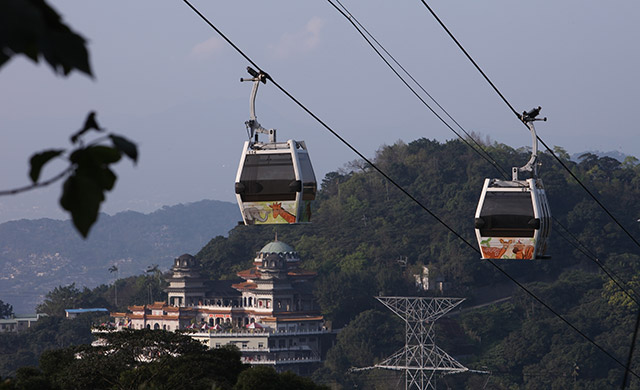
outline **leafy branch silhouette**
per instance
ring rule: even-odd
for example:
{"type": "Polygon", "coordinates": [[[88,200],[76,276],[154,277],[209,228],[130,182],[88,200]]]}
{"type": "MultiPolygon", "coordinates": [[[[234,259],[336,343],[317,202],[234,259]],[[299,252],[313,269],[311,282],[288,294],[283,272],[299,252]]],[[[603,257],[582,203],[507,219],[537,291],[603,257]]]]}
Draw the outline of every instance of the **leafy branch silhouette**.
{"type": "MultiPolygon", "coordinates": [[[[122,136],[108,133],[84,143],[91,132],[105,132],[97,123],[95,112],[89,112],[83,127],[71,136],[72,149],[49,149],[33,155],[30,160],[29,177],[32,183],[26,186],[0,192],[0,196],[17,194],[50,185],[60,180],[65,179],[59,205],[71,214],[73,224],[81,235],[86,238],[98,215],[100,204],[105,200],[104,193],[113,190],[117,177],[110,167],[125,155],[136,163],[138,156],[137,145],[122,136]],[[44,166],[53,160],[65,158],[69,165],[61,172],[46,180],[40,180],[40,175],[44,166]]],[[[73,69],[93,78],[85,39],[65,24],[59,14],[43,0],[1,0],[0,5],[0,68],[8,63],[10,59],[17,55],[23,55],[37,63],[43,58],[57,75],[68,76],[73,69]]]]}

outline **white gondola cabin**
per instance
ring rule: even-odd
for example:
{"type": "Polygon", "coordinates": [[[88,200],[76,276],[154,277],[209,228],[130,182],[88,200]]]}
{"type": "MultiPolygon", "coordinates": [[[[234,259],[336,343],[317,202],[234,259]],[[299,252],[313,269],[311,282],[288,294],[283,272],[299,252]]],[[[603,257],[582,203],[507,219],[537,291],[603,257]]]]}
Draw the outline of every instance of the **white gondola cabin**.
{"type": "Polygon", "coordinates": [[[476,236],[484,259],[522,259],[529,260],[544,257],[547,245],[547,241],[550,231],[550,213],[546,195],[541,180],[535,179],[507,181],[496,179],[486,179],[475,216],[475,226],[476,236]]]}
{"type": "Polygon", "coordinates": [[[537,178],[537,139],[533,123],[540,111],[540,107],[522,114],[522,120],[527,124],[531,131],[533,139],[532,155],[529,161],[523,168],[512,167],[512,180],[490,179],[485,179],[483,188],[475,215],[475,232],[483,259],[516,259],[529,260],[546,258],[545,253],[551,230],[551,213],[542,181],[537,178]],[[517,175],[521,172],[528,172],[533,177],[525,180],[519,180],[517,175]]]}
{"type": "Polygon", "coordinates": [[[236,180],[235,189],[236,195],[245,224],[265,224],[310,222],[311,216],[311,201],[315,199],[316,189],[316,182],[313,170],[304,142],[290,140],[286,142],[278,142],[262,144],[260,149],[252,149],[249,141],[245,142],[236,180]]]}
{"type": "Polygon", "coordinates": [[[311,162],[304,141],[289,140],[285,142],[276,142],[276,129],[264,129],[257,121],[255,114],[255,99],[259,82],[266,83],[267,75],[248,68],[253,79],[241,79],[241,81],[254,81],[251,97],[251,119],[245,123],[249,131],[249,139],[244,145],[235,182],[235,193],[245,225],[261,224],[302,223],[311,221],[311,203],[315,198],[317,185],[311,162]],[[269,142],[258,142],[258,134],[269,134],[269,142]]]}

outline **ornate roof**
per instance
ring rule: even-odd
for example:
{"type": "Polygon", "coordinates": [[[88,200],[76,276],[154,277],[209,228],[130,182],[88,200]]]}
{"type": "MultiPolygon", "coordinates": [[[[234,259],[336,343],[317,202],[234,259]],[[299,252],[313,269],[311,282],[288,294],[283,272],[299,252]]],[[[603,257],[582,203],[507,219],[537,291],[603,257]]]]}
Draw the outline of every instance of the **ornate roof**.
{"type": "Polygon", "coordinates": [[[283,242],[275,240],[269,243],[262,248],[258,253],[275,253],[280,254],[280,253],[284,254],[289,253],[293,254],[297,252],[289,245],[283,242]]]}

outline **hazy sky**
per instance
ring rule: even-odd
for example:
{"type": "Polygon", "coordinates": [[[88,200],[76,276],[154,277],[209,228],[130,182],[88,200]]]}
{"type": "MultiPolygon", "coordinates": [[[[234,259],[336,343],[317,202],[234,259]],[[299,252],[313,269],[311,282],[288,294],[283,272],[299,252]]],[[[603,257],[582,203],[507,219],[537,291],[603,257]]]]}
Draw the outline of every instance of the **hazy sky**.
{"type": "MultiPolygon", "coordinates": [[[[180,0],[94,1],[51,0],[52,4],[74,30],[88,39],[95,81],[77,72],[66,78],[57,76],[44,64],[36,65],[18,56],[0,70],[0,187],[7,189],[27,184],[28,156],[46,148],[68,146],[68,136],[80,127],[88,111],[97,110],[99,123],[110,131],[128,136],[140,146],[140,160],[136,168],[127,160],[115,167],[119,179],[102,210],[111,213],[128,209],[149,212],[163,205],[196,201],[204,198],[234,201],[233,183],[246,133],[244,123],[248,118],[250,83],[239,83],[239,77],[247,77],[245,61],[180,0]]],[[[560,145],[572,153],[593,149],[640,155],[640,141],[633,118],[640,98],[640,51],[638,47],[640,7],[639,2],[539,1],[437,1],[429,3],[507,98],[520,111],[541,105],[548,122],[537,124],[539,135],[550,145],[560,145]]],[[[367,156],[372,157],[380,145],[425,137],[442,141],[455,137],[391,73],[344,18],[327,1],[216,1],[192,0],[193,4],[277,81],[367,156]]],[[[392,1],[342,1],[351,11],[466,129],[514,147],[530,145],[530,136],[418,0],[392,1]]],[[[278,129],[279,139],[306,140],[318,179],[357,157],[272,85],[261,85],[257,101],[257,116],[264,127],[278,129]]],[[[0,199],[0,222],[18,218],[65,217],[58,207],[59,183],[48,189],[0,199]]],[[[42,177],[54,176],[57,167],[50,167],[42,177]]]]}

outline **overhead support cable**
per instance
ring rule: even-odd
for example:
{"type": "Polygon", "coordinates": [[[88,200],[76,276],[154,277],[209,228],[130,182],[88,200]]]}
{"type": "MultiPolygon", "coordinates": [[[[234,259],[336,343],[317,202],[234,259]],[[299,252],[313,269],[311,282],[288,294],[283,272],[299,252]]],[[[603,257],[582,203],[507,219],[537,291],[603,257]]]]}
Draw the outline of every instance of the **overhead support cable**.
{"type": "Polygon", "coordinates": [[[618,280],[624,280],[612,270],[608,269],[588,247],[583,244],[580,240],[563,225],[557,218],[553,217],[554,222],[560,226],[564,231],[568,233],[575,242],[572,241],[559,232],[560,236],[586,257],[593,261],[620,290],[624,294],[636,304],[640,309],[640,301],[636,293],[622,285],[618,280]]]}
{"type": "MultiPolygon", "coordinates": [[[[425,0],[420,0],[450,37],[476,68],[510,109],[526,127],[526,123],[523,119],[523,114],[517,112],[511,104],[500,91],[468,53],[460,43],[432,9],[426,2],[425,0]]],[[[573,178],[606,213],[625,233],[640,249],[640,243],[617,219],[596,197],[553,151],[541,138],[538,134],[537,139],[573,178]]]]}
{"type": "MultiPolygon", "coordinates": [[[[526,125],[522,114],[518,113],[490,79],[464,48],[433,10],[424,0],[420,0],[423,4],[440,25],[490,85],[515,115],[519,118],[522,123],[526,125]]],[[[635,244],[640,249],[640,243],[618,220],[567,166],[543,140],[538,136],[535,137],[539,141],[570,175],[605,212],[619,227],[635,244]]],[[[629,355],[628,358],[623,381],[622,389],[626,388],[627,376],[632,359],[636,339],[640,322],[640,310],[639,310],[629,355]]]]}
{"type": "MultiPolygon", "coordinates": [[[[404,194],[426,212],[475,252],[480,255],[479,250],[447,224],[383,171],[348,142],[280,85],[267,73],[262,71],[260,67],[254,62],[243,52],[224,34],[215,26],[187,0],[182,0],[243,57],[252,65],[255,67],[283,93],[339,140],[404,194]]],[[[576,327],[537,296],[496,264],[493,260],[487,259],[490,264],[535,300],[546,308],[554,315],[611,359],[623,368],[626,368],[631,374],[640,379],[640,375],[631,370],[605,349],[576,327]]]]}
{"type": "Polygon", "coordinates": [[[484,159],[496,168],[506,179],[509,175],[508,171],[498,164],[496,160],[453,118],[445,108],[441,106],[438,102],[396,59],[358,20],[339,0],[334,0],[341,6],[339,7],[331,0],[327,0],[342,16],[346,18],[367,43],[389,68],[399,79],[422,103],[426,107],[450,130],[462,141],[484,159]],[[413,83],[419,87],[422,91],[468,138],[472,142],[476,145],[478,149],[474,147],[463,137],[440,115],[433,109],[394,67],[380,51],[381,49],[402,71],[413,83]]]}
{"type": "MultiPolygon", "coordinates": [[[[508,172],[452,117],[447,110],[440,105],[437,101],[406,69],[371,33],[345,6],[340,0],[334,0],[342,9],[338,8],[331,0],[327,0],[339,13],[347,19],[377,54],[397,76],[416,96],[426,106],[450,129],[468,146],[496,168],[497,171],[502,174],[503,178],[508,179],[508,172]],[[372,40],[411,80],[415,84],[428,96],[441,111],[467,135],[486,156],[486,157],[481,154],[461,136],[419,96],[416,92],[393,67],[373,44],[372,40]]],[[[607,269],[604,265],[595,255],[587,253],[582,248],[587,248],[554,217],[552,218],[567,231],[578,242],[579,246],[563,236],[563,238],[581,252],[588,258],[595,262],[605,273],[620,289],[625,294],[639,306],[640,304],[636,298],[630,295],[626,289],[611,275],[613,272],[607,269]]],[[[496,90],[498,89],[488,80],[496,90]]],[[[488,79],[484,73],[480,70],[484,76],[488,79]]],[[[461,46],[457,40],[455,41],[461,46]]]]}
{"type": "Polygon", "coordinates": [[[498,89],[479,66],[445,25],[426,2],[425,0],[420,0],[440,25],[466,56],[469,60],[472,63],[494,90],[502,99],[516,116],[521,119],[521,114],[517,111],[515,109],[498,89]]]}

